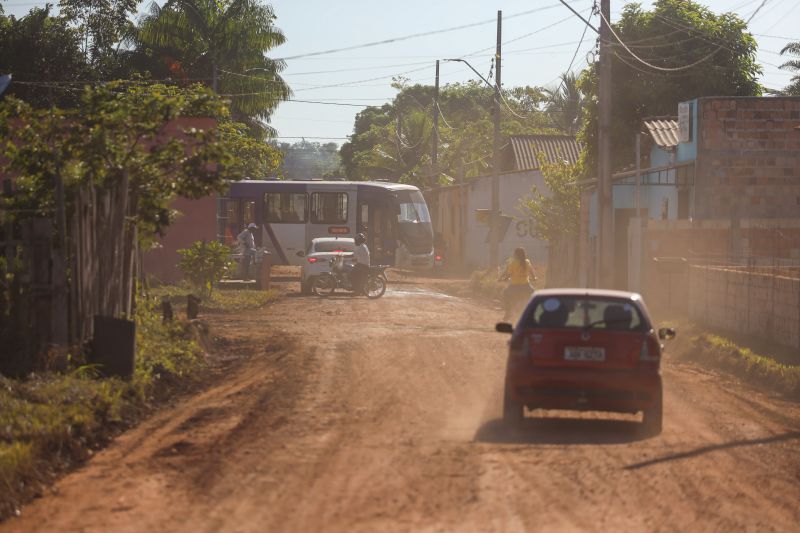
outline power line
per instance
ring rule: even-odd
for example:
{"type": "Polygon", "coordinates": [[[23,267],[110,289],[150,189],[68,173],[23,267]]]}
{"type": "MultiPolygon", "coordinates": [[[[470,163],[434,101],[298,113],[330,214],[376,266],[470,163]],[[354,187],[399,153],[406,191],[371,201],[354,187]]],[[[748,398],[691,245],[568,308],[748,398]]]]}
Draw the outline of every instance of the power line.
{"type": "MultiPolygon", "coordinates": [[[[495,22],[494,18],[482,21],[456,26],[401,36],[388,39],[344,47],[302,54],[280,58],[280,60],[289,60],[329,54],[393,43],[420,37],[450,32],[483,25],[495,22]]],[[[551,5],[533,9],[508,16],[507,19],[514,18],[558,7],[559,4],[551,4],[551,5]]]]}
{"type": "Polygon", "coordinates": [[[759,12],[768,2],[770,0],[762,0],[761,4],[755,10],[746,21],[748,25],[759,12]]]}
{"type": "Polygon", "coordinates": [[[659,71],[666,72],[676,72],[690,69],[708,60],[719,51],[722,47],[720,44],[716,49],[704,57],[690,64],[679,67],[661,67],[648,62],[637,55],[623,42],[611,24],[600,11],[600,16],[606,24],[611,33],[627,52],[635,59],[646,66],[659,71]]]}

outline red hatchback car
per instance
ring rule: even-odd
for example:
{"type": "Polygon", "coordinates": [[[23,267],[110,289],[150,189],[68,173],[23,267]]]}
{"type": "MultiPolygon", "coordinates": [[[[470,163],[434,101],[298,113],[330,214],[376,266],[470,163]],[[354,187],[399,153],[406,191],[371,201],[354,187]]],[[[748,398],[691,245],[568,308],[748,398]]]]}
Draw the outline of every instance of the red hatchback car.
{"type": "Polygon", "coordinates": [[[645,432],[652,435],[660,433],[662,425],[662,385],[660,373],[661,341],[675,337],[674,329],[664,327],[656,333],[641,296],[630,292],[588,289],[550,289],[537,291],[514,327],[507,323],[497,323],[498,332],[512,333],[506,371],[503,414],[505,422],[519,424],[524,417],[524,408],[602,411],[629,413],[642,412],[645,432]]]}

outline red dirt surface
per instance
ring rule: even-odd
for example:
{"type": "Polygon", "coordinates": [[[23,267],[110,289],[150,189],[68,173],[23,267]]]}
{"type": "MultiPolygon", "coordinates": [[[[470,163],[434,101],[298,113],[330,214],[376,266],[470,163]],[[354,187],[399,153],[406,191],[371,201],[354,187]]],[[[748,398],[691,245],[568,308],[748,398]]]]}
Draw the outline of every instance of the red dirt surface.
{"type": "Polygon", "coordinates": [[[290,294],[268,309],[208,317],[212,330],[228,339],[218,349],[244,360],[209,388],[160,413],[124,435],[78,470],[62,479],[49,494],[23,509],[22,516],[0,525],[0,531],[390,531],[719,530],[798,531],[800,514],[800,405],[761,393],[741,383],[667,356],[664,363],[665,407],[664,432],[656,438],[641,439],[637,418],[594,414],[535,413],[520,431],[508,431],[499,420],[507,337],[492,331],[501,312],[465,299],[443,295],[420,281],[392,285],[384,298],[376,301],[350,297],[316,298],[290,294]]]}

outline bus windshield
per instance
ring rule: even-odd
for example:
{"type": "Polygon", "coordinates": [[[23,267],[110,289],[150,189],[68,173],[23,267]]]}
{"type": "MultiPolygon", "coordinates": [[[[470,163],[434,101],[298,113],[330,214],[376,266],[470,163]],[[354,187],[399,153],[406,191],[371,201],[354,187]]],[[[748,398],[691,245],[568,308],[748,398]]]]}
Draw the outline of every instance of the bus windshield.
{"type": "Polygon", "coordinates": [[[422,223],[430,223],[431,219],[428,209],[422,194],[418,191],[401,191],[398,195],[399,212],[398,217],[398,222],[422,223]]]}

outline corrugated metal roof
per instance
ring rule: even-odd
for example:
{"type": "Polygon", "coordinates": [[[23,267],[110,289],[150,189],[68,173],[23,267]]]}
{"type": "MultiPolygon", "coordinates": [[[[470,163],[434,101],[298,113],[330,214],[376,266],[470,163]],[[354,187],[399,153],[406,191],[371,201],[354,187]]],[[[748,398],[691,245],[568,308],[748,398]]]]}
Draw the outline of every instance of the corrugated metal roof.
{"type": "Polygon", "coordinates": [[[673,117],[658,117],[650,119],[644,119],[643,122],[649,132],[655,143],[663,148],[671,148],[676,146],[679,142],[679,133],[678,120],[673,117]]]}
{"type": "Polygon", "coordinates": [[[580,156],[580,148],[574,137],[563,135],[511,135],[510,142],[513,150],[515,170],[537,170],[540,166],[536,155],[542,152],[548,161],[565,160],[572,164],[576,164],[580,156]]]}

